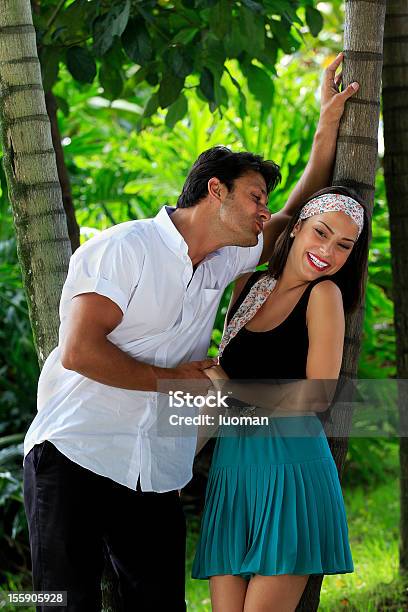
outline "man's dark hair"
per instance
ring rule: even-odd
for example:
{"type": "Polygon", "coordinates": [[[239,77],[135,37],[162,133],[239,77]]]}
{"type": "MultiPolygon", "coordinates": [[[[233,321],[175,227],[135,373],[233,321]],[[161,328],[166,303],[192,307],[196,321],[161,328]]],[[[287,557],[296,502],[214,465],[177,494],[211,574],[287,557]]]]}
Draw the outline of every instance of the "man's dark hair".
{"type": "Polygon", "coordinates": [[[366,204],[355,191],[348,187],[342,186],[330,186],[311,195],[297,211],[279,237],[275,245],[274,252],[269,263],[268,272],[275,278],[279,278],[284,270],[293,241],[290,235],[299,218],[302,207],[313,198],[326,194],[338,194],[350,197],[360,203],[364,211],[364,224],[362,232],[353,248],[351,253],[345,264],[333,275],[326,277],[335,282],[342,292],[344,309],[347,312],[352,312],[362,305],[364,300],[366,280],[369,243],[371,239],[370,214],[366,204]]]}
{"type": "Polygon", "coordinates": [[[227,187],[228,191],[232,191],[236,179],[251,171],[261,174],[265,180],[267,193],[271,192],[281,179],[279,166],[272,161],[263,159],[261,155],[256,155],[249,152],[233,152],[225,146],[216,146],[203,152],[197,159],[189,173],[177,202],[177,208],[187,208],[198,204],[208,193],[208,182],[212,177],[216,177],[227,187]]]}

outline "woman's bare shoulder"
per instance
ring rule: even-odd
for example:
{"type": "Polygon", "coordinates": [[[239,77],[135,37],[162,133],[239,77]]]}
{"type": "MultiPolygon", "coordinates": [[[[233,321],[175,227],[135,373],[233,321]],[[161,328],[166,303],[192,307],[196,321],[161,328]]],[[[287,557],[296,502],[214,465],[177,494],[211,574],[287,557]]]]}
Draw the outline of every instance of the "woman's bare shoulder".
{"type": "Polygon", "coordinates": [[[333,280],[329,279],[324,279],[317,283],[313,286],[311,291],[311,295],[318,295],[322,297],[330,298],[338,299],[338,297],[342,297],[341,291],[337,284],[333,280]]]}
{"type": "Polygon", "coordinates": [[[309,321],[311,317],[324,317],[326,316],[335,319],[344,317],[343,302],[341,290],[335,282],[329,279],[325,279],[315,284],[312,288],[309,299],[307,310],[307,320],[309,321]]]}

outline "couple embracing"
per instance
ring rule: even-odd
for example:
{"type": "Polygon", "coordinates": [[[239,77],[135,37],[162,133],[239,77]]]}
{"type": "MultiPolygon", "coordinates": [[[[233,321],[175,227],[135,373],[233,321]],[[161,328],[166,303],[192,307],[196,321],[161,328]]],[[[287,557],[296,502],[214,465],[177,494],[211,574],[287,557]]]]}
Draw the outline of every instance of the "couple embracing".
{"type": "Polygon", "coordinates": [[[335,72],[342,59],[341,54],[324,73],[321,114],[309,163],[284,208],[272,216],[267,208],[268,196],[280,179],[279,167],[251,153],[235,153],[220,145],[201,154],[190,171],[175,209],[164,206],[154,219],[124,222],[98,234],[73,253],[61,298],[59,343],[45,362],[38,385],[38,412],[26,435],[24,449],[24,499],[29,528],[35,591],[68,591],[67,611],[86,612],[101,610],[100,580],[107,554],[117,575],[124,612],[185,611],[185,520],[178,491],[191,480],[194,455],[199,446],[194,437],[181,437],[178,441],[155,433],[154,425],[159,415],[158,389],[161,380],[204,381],[218,390],[235,384],[234,396],[243,403],[252,403],[241,380],[297,380],[279,387],[292,415],[274,416],[272,403],[282,404],[278,394],[263,383],[257,406],[272,413],[269,436],[218,437],[211,467],[199,540],[193,567],[193,578],[210,580],[212,607],[216,612],[295,610],[309,575],[353,572],[342,493],[328,443],[315,412],[293,418],[297,406],[302,413],[303,380],[337,380],[341,368],[345,311],[354,309],[361,301],[369,235],[366,207],[355,194],[342,187],[322,189],[330,182],[339,121],[346,101],[357,89],[357,84],[339,92],[335,72]],[[216,312],[225,288],[237,278],[217,364],[206,357],[216,312]],[[293,435],[299,425],[315,428],[317,435],[302,437],[293,435]],[[257,265],[268,262],[268,272],[255,272],[257,265]]]}

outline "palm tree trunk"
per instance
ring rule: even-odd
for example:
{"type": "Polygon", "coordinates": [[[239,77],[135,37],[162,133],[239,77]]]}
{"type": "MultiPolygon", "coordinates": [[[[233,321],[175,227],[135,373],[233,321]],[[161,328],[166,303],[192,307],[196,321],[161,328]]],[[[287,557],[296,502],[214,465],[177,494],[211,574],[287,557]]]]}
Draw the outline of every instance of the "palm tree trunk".
{"type": "MultiPolygon", "coordinates": [[[[57,104],[56,99],[52,91],[47,91],[45,94],[45,103],[51,126],[51,132],[54,150],[55,151],[58,174],[62,192],[62,200],[67,220],[68,234],[70,239],[72,254],[80,245],[80,229],[76,219],[69,175],[66,167],[57,116],[57,104]]],[[[32,14],[41,15],[40,0],[31,0],[32,14]]],[[[40,57],[40,47],[38,47],[38,53],[40,57]]],[[[59,10],[62,10],[62,5],[59,10]]]]}
{"type": "Polygon", "coordinates": [[[50,126],[45,103],[36,45],[36,38],[29,0],[3,0],[0,4],[0,112],[2,145],[4,154],[4,165],[16,231],[18,252],[38,357],[41,366],[58,341],[58,308],[62,286],[66,276],[71,251],[51,135],[50,126]]]}
{"type": "Polygon", "coordinates": [[[72,195],[70,179],[65,162],[63,149],[61,141],[61,135],[59,130],[57,114],[57,104],[56,99],[52,91],[45,92],[45,103],[51,126],[51,132],[54,150],[55,151],[58,175],[62,191],[62,199],[67,221],[68,234],[70,239],[72,253],[80,246],[80,229],[76,219],[72,195]]]}
{"type": "MultiPolygon", "coordinates": [[[[365,200],[372,210],[374,198],[374,190],[377,161],[377,138],[380,108],[381,75],[383,56],[383,40],[385,13],[385,0],[346,0],[345,9],[344,56],[343,81],[345,86],[354,81],[359,82],[360,88],[357,94],[347,102],[339,132],[333,181],[334,185],[344,185],[354,188],[365,200]]],[[[364,309],[360,308],[357,312],[346,318],[346,329],[344,351],[341,375],[342,381],[356,377],[358,366],[364,309]]],[[[333,411],[334,430],[337,436],[330,439],[330,447],[341,477],[348,446],[347,433],[350,427],[351,416],[348,412],[333,411]]],[[[297,609],[303,612],[310,612],[318,609],[322,581],[322,577],[311,577],[297,609]]]]}
{"type": "MultiPolygon", "coordinates": [[[[67,228],[67,220],[64,208],[49,120],[46,107],[31,11],[30,0],[0,0],[0,119],[4,166],[15,225],[18,253],[29,310],[34,339],[41,368],[50,351],[58,344],[59,315],[59,303],[63,284],[66,278],[71,250],[71,243],[67,228]]],[[[111,565],[107,560],[105,567],[103,595],[105,609],[111,611],[119,608],[113,603],[116,599],[115,578],[111,565]]]]}
{"type": "MultiPolygon", "coordinates": [[[[384,162],[385,179],[390,222],[392,271],[393,277],[393,293],[397,356],[397,378],[408,380],[408,286],[406,281],[408,265],[408,116],[407,94],[408,90],[408,0],[388,0],[385,26],[383,84],[383,106],[385,149],[384,162]]],[[[408,577],[408,438],[400,436],[400,573],[408,577]]],[[[399,389],[400,432],[407,431],[408,417],[408,407],[404,380],[399,389]]]]}

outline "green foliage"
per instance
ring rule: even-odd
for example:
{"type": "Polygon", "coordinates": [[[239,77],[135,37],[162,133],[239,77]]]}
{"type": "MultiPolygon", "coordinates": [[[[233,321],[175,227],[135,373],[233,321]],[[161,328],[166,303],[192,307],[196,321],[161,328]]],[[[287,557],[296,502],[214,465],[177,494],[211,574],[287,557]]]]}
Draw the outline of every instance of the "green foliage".
{"type": "Polygon", "coordinates": [[[362,485],[368,485],[373,486],[388,482],[394,482],[398,476],[399,450],[398,439],[377,438],[351,438],[349,445],[343,479],[343,484],[351,488],[362,485]]]}
{"type": "MultiPolygon", "coordinates": [[[[28,559],[26,522],[22,502],[22,444],[15,444],[21,441],[35,410],[36,385],[39,373],[38,364],[32,338],[25,297],[21,285],[20,271],[16,262],[11,262],[0,261],[0,317],[3,323],[0,329],[0,538],[2,553],[0,557],[0,573],[2,568],[20,564],[22,555],[28,559]]],[[[8,250],[15,254],[15,242],[11,240],[0,242],[0,260],[8,250]]]]}
{"type": "Polygon", "coordinates": [[[36,388],[39,371],[32,335],[25,295],[22,286],[21,274],[17,259],[16,242],[12,230],[8,198],[3,169],[1,164],[0,169],[0,301],[0,487],[0,576],[5,568],[14,569],[19,565],[27,565],[29,557],[27,529],[23,506],[22,481],[22,447],[23,433],[27,428],[36,408],[36,388]]]}
{"type": "Polygon", "coordinates": [[[11,239],[7,241],[0,242],[0,316],[2,323],[0,331],[0,435],[13,433],[24,428],[34,410],[35,404],[33,392],[39,372],[32,336],[25,296],[21,286],[21,275],[15,256],[15,241],[11,239]],[[9,261],[1,260],[5,256],[9,261]]]}
{"type": "Polygon", "coordinates": [[[221,82],[228,60],[238,59],[251,83],[250,88],[266,104],[271,91],[270,74],[273,73],[279,50],[290,55],[300,48],[302,39],[307,31],[317,37],[323,25],[323,17],[310,0],[293,0],[256,2],[252,0],[151,0],[142,3],[136,0],[116,0],[109,2],[78,0],[56,6],[51,0],[40,2],[33,20],[37,29],[44,86],[46,90],[53,88],[60,77],[60,66],[64,63],[79,88],[83,84],[92,83],[97,75],[105,97],[112,100],[121,96],[131,100],[142,92],[144,112],[139,113],[138,122],[140,128],[148,125],[159,107],[163,109],[175,104],[168,125],[173,125],[188,113],[182,97],[188,87],[195,89],[197,95],[207,102],[211,110],[228,108],[229,98],[221,82]]]}
{"type": "Polygon", "coordinates": [[[359,378],[384,378],[396,376],[395,345],[395,334],[393,316],[391,259],[390,246],[389,218],[386,202],[383,168],[379,168],[376,179],[376,193],[373,220],[373,238],[370,246],[369,269],[363,332],[363,340],[360,359],[359,378]]]}

